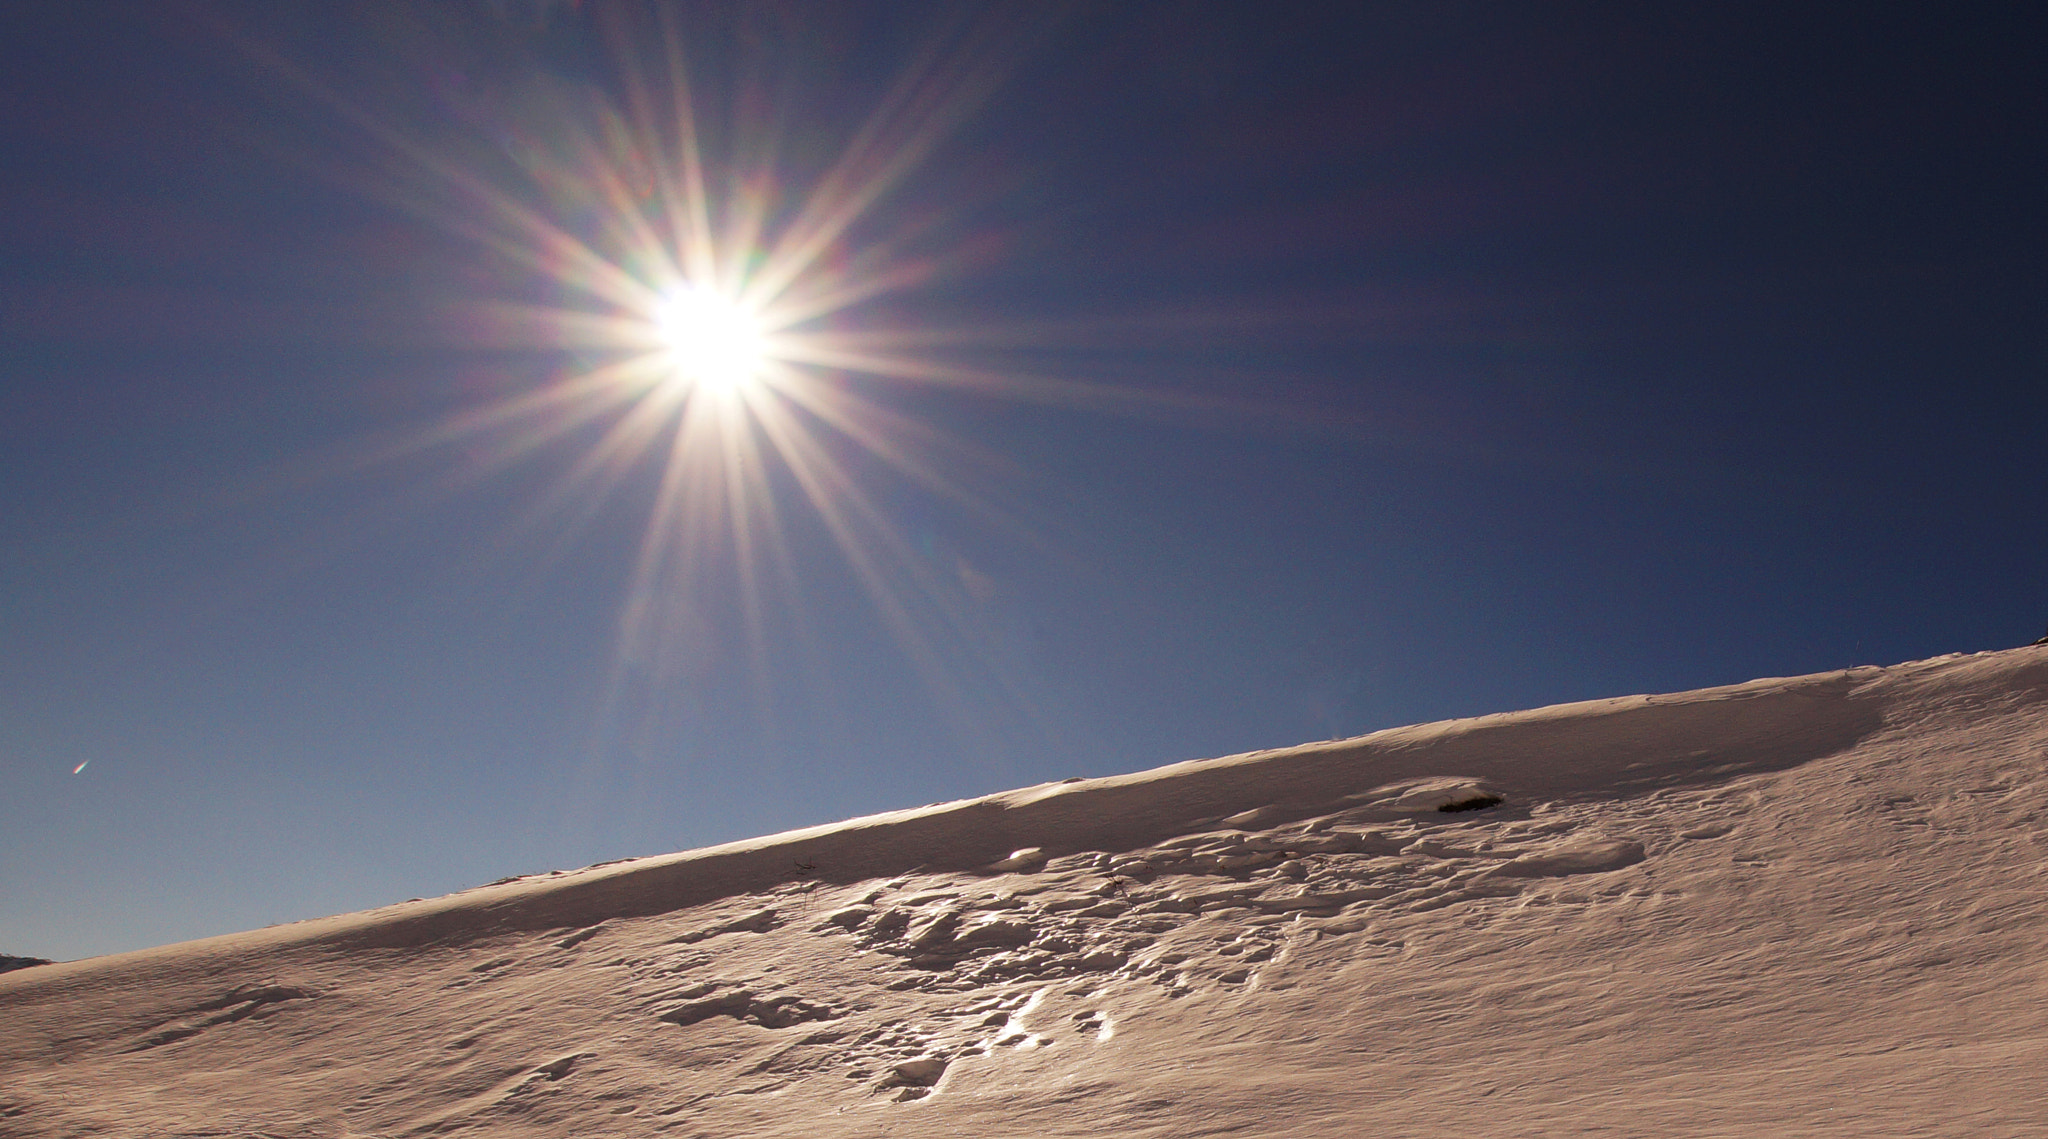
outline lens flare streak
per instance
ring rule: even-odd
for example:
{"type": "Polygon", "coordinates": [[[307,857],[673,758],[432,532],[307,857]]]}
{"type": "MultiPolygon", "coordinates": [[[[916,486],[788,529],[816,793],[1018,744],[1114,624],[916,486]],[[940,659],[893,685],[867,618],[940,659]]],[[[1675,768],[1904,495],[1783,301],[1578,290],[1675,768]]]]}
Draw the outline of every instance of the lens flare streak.
{"type": "Polygon", "coordinates": [[[863,392],[862,383],[934,385],[1022,398],[1073,402],[1085,386],[949,365],[915,351],[916,338],[859,328],[858,306],[931,283],[945,256],[917,256],[918,230],[874,237],[876,211],[995,92],[1020,47],[1042,31],[1038,17],[962,20],[937,32],[898,74],[825,169],[796,194],[783,174],[791,124],[751,113],[740,95],[717,156],[692,85],[678,15],[661,7],[654,32],[599,13],[622,93],[617,106],[592,89],[557,93],[524,118],[547,128],[518,151],[528,185],[409,134],[256,44],[249,50],[381,144],[404,171],[385,196],[433,228],[544,284],[554,299],[476,297],[458,305],[463,340],[485,350],[544,352],[576,362],[547,381],[454,414],[377,452],[380,459],[441,449],[464,455],[463,484],[580,439],[576,455],[527,510],[522,526],[581,510],[651,476],[652,498],[619,609],[612,690],[667,683],[688,646],[691,610],[712,604],[706,579],[721,560],[735,590],[717,594],[744,624],[754,670],[763,671],[771,585],[793,586],[803,576],[777,483],[792,485],[945,708],[965,705],[938,641],[970,623],[957,595],[848,463],[864,454],[923,490],[1011,527],[948,468],[993,460],[863,392]]]}

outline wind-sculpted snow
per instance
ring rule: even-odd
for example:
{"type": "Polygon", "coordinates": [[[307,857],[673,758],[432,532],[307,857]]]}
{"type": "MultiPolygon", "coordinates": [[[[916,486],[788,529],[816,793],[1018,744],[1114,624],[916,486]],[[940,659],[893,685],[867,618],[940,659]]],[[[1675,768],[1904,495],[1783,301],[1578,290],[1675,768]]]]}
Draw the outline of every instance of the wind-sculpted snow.
{"type": "Polygon", "coordinates": [[[406,907],[0,976],[0,1135],[648,1135],[1769,1134],[2022,1134],[2048,1123],[2033,1088],[2048,1053],[2048,912],[2037,883],[2048,862],[2048,651],[2015,652],[1497,716],[999,795],[681,855],[511,882],[406,907]]]}

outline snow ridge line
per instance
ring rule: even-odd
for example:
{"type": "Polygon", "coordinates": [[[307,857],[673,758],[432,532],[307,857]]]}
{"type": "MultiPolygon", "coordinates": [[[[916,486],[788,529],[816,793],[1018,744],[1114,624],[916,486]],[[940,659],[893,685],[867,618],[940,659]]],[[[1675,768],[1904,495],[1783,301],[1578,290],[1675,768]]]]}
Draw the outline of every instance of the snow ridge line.
{"type": "Polygon", "coordinates": [[[0,975],[0,991],[69,987],[106,969],[151,968],[151,957],[216,968],[245,953],[301,944],[343,952],[462,943],[511,931],[586,928],[608,919],[654,915],[809,878],[830,885],[910,872],[970,871],[992,865],[1019,848],[1037,847],[1045,859],[1083,850],[1128,851],[1256,810],[1260,829],[1367,800],[1403,781],[1458,779],[1483,783],[1523,802],[1627,798],[1682,784],[1705,784],[1790,768],[1842,752],[1912,716],[1922,699],[1941,700],[1950,689],[1994,690],[2002,701],[2048,701],[2048,650],[2024,648],[1882,667],[1875,666],[1660,695],[1622,697],[1384,730],[1362,737],[1186,762],[1128,775],[1046,784],[971,799],[891,812],[710,847],[492,884],[432,899],[0,975]]]}
{"type": "Polygon", "coordinates": [[[304,924],[304,938],[355,948],[396,948],[517,930],[584,927],[607,919],[652,915],[807,878],[833,884],[886,877],[911,870],[965,871],[993,864],[1020,847],[1039,847],[1050,857],[1081,850],[1123,850],[1143,846],[1258,807],[1265,827],[1311,814],[1402,780],[1455,776],[1481,780],[1523,800],[1633,796],[1667,786],[1788,768],[1852,747],[1884,725],[1884,702],[1852,695],[1872,674],[1841,672],[1788,680],[1774,679],[1674,696],[1628,697],[1384,731],[1358,738],[1182,763],[1131,775],[1052,784],[813,827],[741,842],[469,890],[440,898],[304,924]]]}

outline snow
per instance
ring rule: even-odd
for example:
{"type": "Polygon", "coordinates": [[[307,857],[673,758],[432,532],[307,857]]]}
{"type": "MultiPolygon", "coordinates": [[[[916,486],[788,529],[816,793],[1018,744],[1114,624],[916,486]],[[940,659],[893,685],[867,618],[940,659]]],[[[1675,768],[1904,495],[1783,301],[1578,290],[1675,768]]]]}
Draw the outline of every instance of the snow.
{"type": "Polygon", "coordinates": [[[354,915],[0,974],[0,1135],[387,1137],[448,1131],[504,1136],[1399,1135],[2022,1135],[2048,1131],[2048,907],[2040,884],[2048,862],[2048,649],[2026,649],[1453,721],[892,813],[720,847],[518,880],[354,915]]]}

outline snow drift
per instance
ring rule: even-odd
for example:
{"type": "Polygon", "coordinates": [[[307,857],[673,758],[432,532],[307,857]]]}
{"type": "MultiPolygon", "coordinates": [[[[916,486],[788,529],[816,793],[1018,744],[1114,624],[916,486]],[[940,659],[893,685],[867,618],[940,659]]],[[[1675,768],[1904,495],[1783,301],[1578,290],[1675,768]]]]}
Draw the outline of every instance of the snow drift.
{"type": "Polygon", "coordinates": [[[2048,1051],[2048,913],[2039,878],[2048,861],[2048,649],[2020,650],[1498,715],[1010,792],[701,850],[518,880],[376,911],[0,975],[0,1134],[379,1136],[462,1130],[485,1135],[1417,1134],[2023,1134],[2048,1125],[2036,1088],[2048,1051]]]}

